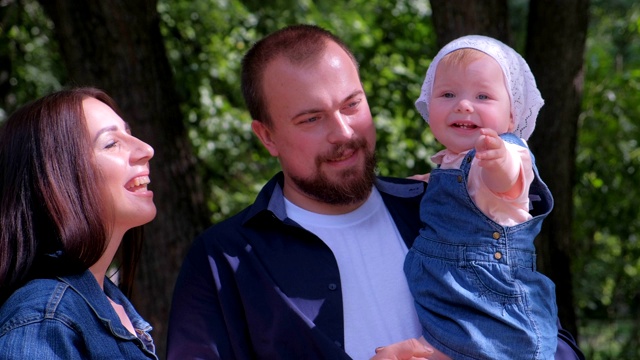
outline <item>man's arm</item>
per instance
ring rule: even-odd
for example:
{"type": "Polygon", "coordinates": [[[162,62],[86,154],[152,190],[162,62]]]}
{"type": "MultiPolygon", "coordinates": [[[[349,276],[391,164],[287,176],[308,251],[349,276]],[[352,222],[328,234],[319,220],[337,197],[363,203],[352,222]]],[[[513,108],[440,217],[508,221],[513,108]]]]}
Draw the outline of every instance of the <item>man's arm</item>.
{"type": "MultiPolygon", "coordinates": [[[[424,359],[434,360],[438,359],[438,355],[433,353],[422,343],[416,339],[408,339],[391,345],[376,349],[376,355],[370,360],[401,360],[424,359]]],[[[573,337],[569,332],[562,328],[558,320],[558,343],[555,356],[555,360],[585,360],[584,355],[578,347],[573,337]]]]}
{"type": "Polygon", "coordinates": [[[218,298],[217,286],[210,267],[203,241],[197,239],[184,261],[175,286],[170,315],[167,344],[167,360],[176,360],[200,358],[207,359],[221,359],[230,348],[223,316],[218,298]]]}
{"type": "Polygon", "coordinates": [[[579,348],[572,334],[563,328],[558,319],[557,323],[558,329],[558,343],[556,352],[555,356],[555,360],[586,360],[584,355],[579,348]]]}

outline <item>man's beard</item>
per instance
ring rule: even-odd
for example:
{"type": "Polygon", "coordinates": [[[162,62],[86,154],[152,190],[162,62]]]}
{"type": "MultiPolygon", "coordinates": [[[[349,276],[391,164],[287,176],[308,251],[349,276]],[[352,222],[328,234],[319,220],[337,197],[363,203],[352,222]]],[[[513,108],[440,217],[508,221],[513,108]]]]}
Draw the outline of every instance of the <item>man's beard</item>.
{"type": "Polygon", "coordinates": [[[377,162],[375,152],[369,150],[367,141],[362,137],[339,146],[330,154],[317,157],[315,162],[317,171],[315,175],[307,178],[298,177],[294,175],[290,175],[292,180],[298,188],[309,196],[315,199],[331,205],[349,205],[361,202],[367,199],[370,193],[376,177],[375,170],[377,162]],[[339,158],[347,149],[360,150],[364,151],[365,157],[364,166],[345,170],[337,174],[338,179],[334,180],[329,179],[321,169],[322,163],[332,159],[339,158]]]}

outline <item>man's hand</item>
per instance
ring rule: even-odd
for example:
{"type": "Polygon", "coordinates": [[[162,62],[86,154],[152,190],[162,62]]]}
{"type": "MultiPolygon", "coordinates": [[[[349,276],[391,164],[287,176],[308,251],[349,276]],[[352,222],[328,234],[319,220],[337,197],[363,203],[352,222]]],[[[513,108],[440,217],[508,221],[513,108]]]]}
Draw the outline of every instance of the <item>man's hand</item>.
{"type": "Polygon", "coordinates": [[[451,360],[450,358],[435,349],[422,337],[419,339],[410,339],[375,349],[376,355],[370,359],[372,360],[451,360]]]}
{"type": "Polygon", "coordinates": [[[430,173],[425,173],[427,174],[418,174],[411,176],[408,177],[408,179],[411,179],[426,182],[428,183],[430,175],[430,173]]]}

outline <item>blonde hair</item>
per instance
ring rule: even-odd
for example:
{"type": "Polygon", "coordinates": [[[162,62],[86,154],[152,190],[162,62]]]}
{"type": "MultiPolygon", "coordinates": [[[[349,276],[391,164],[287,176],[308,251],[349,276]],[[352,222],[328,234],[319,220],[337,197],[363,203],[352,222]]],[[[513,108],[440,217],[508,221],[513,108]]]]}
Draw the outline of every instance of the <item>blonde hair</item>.
{"type": "Polygon", "coordinates": [[[456,50],[449,53],[443,57],[440,63],[447,66],[466,66],[475,61],[479,59],[483,56],[490,56],[485,53],[479,50],[471,48],[461,48],[463,49],[456,50]]]}

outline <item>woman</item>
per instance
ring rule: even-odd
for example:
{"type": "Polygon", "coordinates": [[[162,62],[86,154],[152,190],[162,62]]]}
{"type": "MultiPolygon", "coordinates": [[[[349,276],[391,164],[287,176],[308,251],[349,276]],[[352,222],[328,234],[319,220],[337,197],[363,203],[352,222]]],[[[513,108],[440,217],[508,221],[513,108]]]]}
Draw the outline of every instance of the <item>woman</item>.
{"type": "Polygon", "coordinates": [[[0,134],[0,292],[0,347],[3,359],[116,359],[157,359],[149,332],[152,327],[140,317],[123,293],[130,293],[142,237],[142,226],[157,215],[152,192],[147,189],[149,178],[149,161],[155,152],[151,146],[132,136],[126,123],[117,115],[115,102],[102,91],[92,88],[74,88],[53,93],[19,109],[5,123],[0,134]],[[121,291],[106,275],[112,265],[117,266],[121,291]]]}

